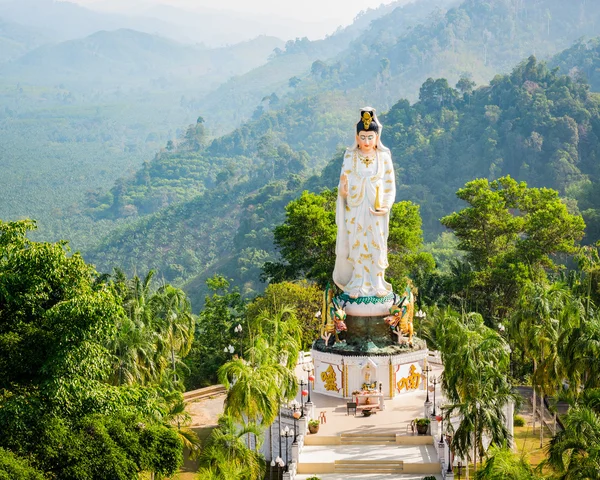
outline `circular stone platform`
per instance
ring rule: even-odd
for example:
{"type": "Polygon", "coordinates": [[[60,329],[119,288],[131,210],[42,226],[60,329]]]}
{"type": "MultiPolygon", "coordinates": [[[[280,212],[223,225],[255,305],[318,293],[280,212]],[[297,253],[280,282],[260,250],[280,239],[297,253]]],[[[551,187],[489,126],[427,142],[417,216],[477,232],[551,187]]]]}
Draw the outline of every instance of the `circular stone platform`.
{"type": "Polygon", "coordinates": [[[348,330],[338,333],[339,342],[332,334],[326,342],[322,337],[313,344],[312,355],[315,368],[315,377],[314,391],[327,395],[352,399],[353,392],[361,391],[378,392],[389,398],[421,387],[424,361],[428,354],[426,343],[413,335],[412,346],[408,344],[408,334],[398,343],[398,337],[384,320],[390,313],[390,306],[402,303],[403,297],[392,294],[385,297],[360,297],[354,300],[344,293],[335,298],[335,303],[347,313],[345,321],[348,330]]]}
{"type": "Polygon", "coordinates": [[[386,398],[392,398],[405,393],[423,388],[423,376],[422,371],[428,352],[426,347],[397,354],[381,354],[353,355],[320,351],[313,348],[312,356],[315,372],[314,391],[326,395],[348,399],[352,399],[354,392],[367,390],[380,392],[386,398]]]}

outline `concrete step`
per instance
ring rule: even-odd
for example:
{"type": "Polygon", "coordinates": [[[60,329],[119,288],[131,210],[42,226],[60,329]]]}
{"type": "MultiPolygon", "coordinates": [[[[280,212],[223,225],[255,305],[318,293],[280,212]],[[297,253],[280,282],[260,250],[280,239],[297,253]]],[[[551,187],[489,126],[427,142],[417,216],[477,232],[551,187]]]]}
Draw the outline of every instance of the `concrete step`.
{"type": "Polygon", "coordinates": [[[183,393],[184,402],[188,403],[197,400],[210,397],[212,396],[226,393],[226,388],[222,385],[219,384],[211,386],[183,393]]]}
{"type": "MultiPolygon", "coordinates": [[[[371,473],[358,473],[354,474],[353,473],[342,473],[318,474],[318,478],[322,480],[402,480],[422,480],[423,476],[432,475],[438,480],[442,480],[442,476],[437,472],[434,474],[407,474],[371,473]]],[[[296,476],[296,480],[306,480],[314,474],[300,474],[296,476]]]]}
{"type": "Polygon", "coordinates": [[[379,434],[340,434],[340,441],[341,445],[396,445],[396,435],[387,433],[379,434]]]}
{"type": "Polygon", "coordinates": [[[381,474],[385,473],[392,474],[399,474],[404,472],[404,462],[400,460],[336,460],[334,466],[335,473],[349,473],[353,474],[362,473],[369,473],[373,474],[377,473],[381,474]]]}

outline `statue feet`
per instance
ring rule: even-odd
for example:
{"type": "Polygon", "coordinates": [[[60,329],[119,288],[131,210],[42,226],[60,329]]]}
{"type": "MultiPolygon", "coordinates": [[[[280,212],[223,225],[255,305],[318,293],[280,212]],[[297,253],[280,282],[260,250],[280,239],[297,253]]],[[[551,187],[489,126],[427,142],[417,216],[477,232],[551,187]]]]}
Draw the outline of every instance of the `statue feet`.
{"type": "Polygon", "coordinates": [[[376,296],[379,298],[382,298],[388,295],[389,291],[388,293],[386,290],[379,290],[376,292],[376,296]]]}
{"type": "Polygon", "coordinates": [[[358,298],[359,296],[359,292],[357,291],[353,291],[348,294],[349,298],[354,299],[358,298]]]}

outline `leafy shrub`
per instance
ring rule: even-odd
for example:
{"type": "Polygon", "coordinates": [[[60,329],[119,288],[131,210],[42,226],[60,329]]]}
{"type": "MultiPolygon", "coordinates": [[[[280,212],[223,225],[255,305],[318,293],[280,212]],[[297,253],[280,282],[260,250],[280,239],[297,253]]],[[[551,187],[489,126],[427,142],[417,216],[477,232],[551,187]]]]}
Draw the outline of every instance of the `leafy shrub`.
{"type": "Polygon", "coordinates": [[[44,480],[42,473],[30,465],[26,460],[15,455],[10,451],[0,448],[0,480],[44,480]]]}
{"type": "Polygon", "coordinates": [[[519,415],[515,415],[513,421],[513,426],[517,427],[521,427],[525,426],[525,419],[521,416],[519,415]]]}

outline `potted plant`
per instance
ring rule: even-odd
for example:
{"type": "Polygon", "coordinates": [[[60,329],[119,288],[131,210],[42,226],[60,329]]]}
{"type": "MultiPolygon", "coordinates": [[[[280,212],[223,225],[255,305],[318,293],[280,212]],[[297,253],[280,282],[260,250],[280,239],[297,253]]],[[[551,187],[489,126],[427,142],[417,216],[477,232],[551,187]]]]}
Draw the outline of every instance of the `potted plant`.
{"type": "Polygon", "coordinates": [[[419,435],[423,435],[427,434],[428,428],[430,423],[430,419],[428,418],[415,418],[414,422],[416,426],[417,432],[419,435]]]}
{"type": "Polygon", "coordinates": [[[320,477],[316,476],[312,476],[310,477],[309,477],[305,480],[321,480],[320,477]]]}
{"type": "Polygon", "coordinates": [[[310,419],[308,423],[309,432],[312,434],[316,434],[318,432],[320,424],[319,420],[314,419],[310,419]]]}

